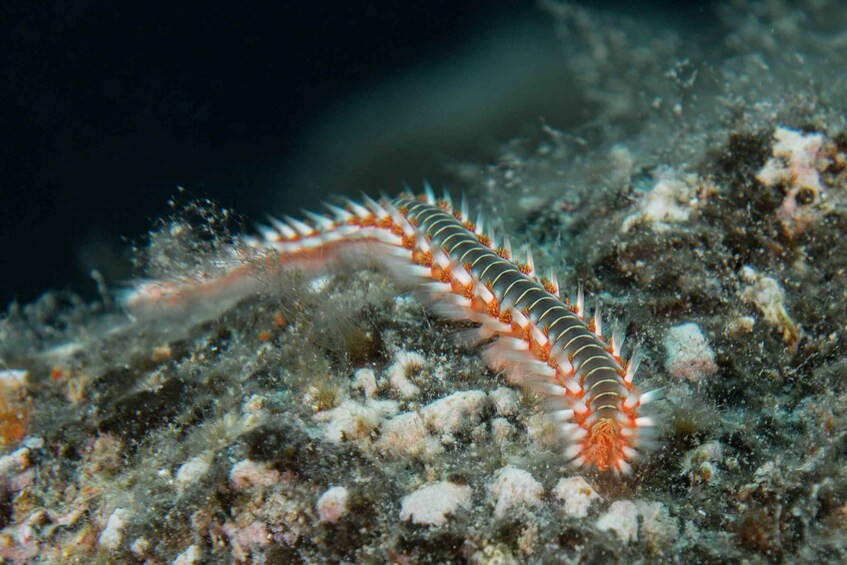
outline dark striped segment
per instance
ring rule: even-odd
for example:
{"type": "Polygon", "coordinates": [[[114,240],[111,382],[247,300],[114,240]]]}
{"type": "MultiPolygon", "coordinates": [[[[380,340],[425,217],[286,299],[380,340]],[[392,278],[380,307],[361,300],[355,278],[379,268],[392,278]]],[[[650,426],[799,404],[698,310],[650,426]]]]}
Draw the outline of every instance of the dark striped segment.
{"type": "Polygon", "coordinates": [[[449,212],[431,204],[414,199],[400,199],[394,204],[406,210],[407,217],[412,220],[433,244],[441,248],[449,257],[460,265],[469,267],[471,274],[492,290],[502,308],[512,306],[519,311],[528,312],[530,320],[541,330],[546,330],[552,353],[563,352],[572,363],[585,394],[583,398],[600,418],[613,417],[625,392],[618,372],[621,368],[606,348],[606,344],[586,327],[585,323],[560,300],[546,291],[540,283],[523,273],[512,263],[502,258],[493,250],[480,243],[477,237],[449,212]]]}

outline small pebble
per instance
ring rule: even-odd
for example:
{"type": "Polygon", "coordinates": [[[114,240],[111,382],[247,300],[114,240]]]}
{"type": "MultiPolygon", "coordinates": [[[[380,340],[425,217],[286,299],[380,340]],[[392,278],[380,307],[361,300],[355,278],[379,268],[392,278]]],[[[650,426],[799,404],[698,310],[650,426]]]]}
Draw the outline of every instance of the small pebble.
{"type": "Polygon", "coordinates": [[[328,523],[336,523],[348,510],[347,505],[349,494],[346,488],[342,486],[334,486],[323,493],[317,502],[317,509],[320,521],[328,523]]]}
{"type": "Polygon", "coordinates": [[[541,497],[543,493],[543,487],[529,472],[511,466],[507,466],[499,470],[493,483],[489,488],[489,495],[495,507],[494,516],[501,519],[514,509],[538,506],[541,504],[541,497]]]}

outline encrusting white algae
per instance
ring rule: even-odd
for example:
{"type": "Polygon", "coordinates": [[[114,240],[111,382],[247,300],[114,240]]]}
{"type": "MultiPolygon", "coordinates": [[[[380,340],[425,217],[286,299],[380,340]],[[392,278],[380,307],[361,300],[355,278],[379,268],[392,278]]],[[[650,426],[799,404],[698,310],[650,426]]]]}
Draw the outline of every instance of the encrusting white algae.
{"type": "Polygon", "coordinates": [[[701,46],[667,30],[554,2],[544,3],[563,41],[574,86],[594,120],[580,131],[562,132],[546,124],[503,146],[495,165],[453,168],[453,190],[481,204],[488,226],[434,198],[341,202],[331,216],[279,222],[254,239],[229,235],[226,215],[205,201],[186,204],[202,221],[189,221],[178,204],[138,252],[146,278],[160,282],[136,287],[128,309],[51,292],[29,306],[13,305],[0,321],[1,557],[12,562],[107,561],[140,562],[369,562],[840,561],[847,559],[847,360],[843,343],[847,333],[847,137],[844,77],[831,67],[845,52],[836,22],[847,22],[847,9],[826,1],[792,5],[777,1],[719,6],[721,46],[701,46]],[[325,268],[328,246],[349,240],[358,229],[408,254],[402,278],[384,257],[325,268]],[[640,411],[626,360],[636,344],[645,352],[635,381],[641,391],[663,390],[663,398],[640,411]],[[592,320],[580,298],[559,306],[556,290],[581,286],[591,304],[603,305],[602,324],[592,320]],[[497,235],[532,247],[533,257],[507,255],[504,240],[490,240],[491,223],[497,235]],[[563,325],[590,345],[588,357],[571,339],[560,349],[563,325]],[[629,338],[625,349],[607,341],[614,320],[629,338]],[[636,436],[652,422],[654,449],[642,450],[636,436]],[[555,268],[559,280],[534,275],[534,263],[555,268]],[[299,264],[282,261],[295,249],[299,264]],[[320,232],[315,248],[302,246],[320,232]]]}

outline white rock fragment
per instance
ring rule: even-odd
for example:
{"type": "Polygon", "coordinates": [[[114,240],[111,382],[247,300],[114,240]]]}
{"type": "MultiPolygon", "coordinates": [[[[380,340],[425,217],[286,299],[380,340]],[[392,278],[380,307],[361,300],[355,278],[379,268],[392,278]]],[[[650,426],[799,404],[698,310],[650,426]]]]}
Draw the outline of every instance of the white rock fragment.
{"type": "Polygon", "coordinates": [[[509,387],[500,387],[489,393],[491,399],[498,414],[502,416],[512,416],[517,414],[519,406],[517,392],[513,389],[509,387]]]}
{"type": "Polygon", "coordinates": [[[732,337],[739,337],[743,335],[751,333],[755,324],[755,318],[751,316],[739,316],[734,317],[727,322],[726,326],[726,332],[732,337]]]}
{"type": "Polygon", "coordinates": [[[785,293],[777,281],[770,277],[762,275],[749,266],[745,266],[741,269],[740,277],[747,285],[741,293],[741,298],[744,302],[754,305],[762,314],[767,322],[776,327],[782,334],[784,342],[795,346],[800,337],[800,330],[789,315],[785,306],[785,293]]]}
{"type": "Polygon", "coordinates": [[[335,523],[348,511],[347,503],[349,498],[348,490],[342,486],[334,486],[325,491],[317,501],[317,510],[320,522],[335,523]]]}
{"type": "Polygon", "coordinates": [[[824,143],[823,134],[807,134],[786,128],[778,127],[774,134],[773,157],[767,161],[755,178],[768,187],[780,185],[786,190],[785,197],[776,214],[790,234],[796,235],[801,233],[818,219],[813,206],[804,206],[796,198],[804,191],[804,203],[816,203],[822,196],[824,187],[820,179],[818,168],[818,158],[824,143]]]}
{"type": "Polygon", "coordinates": [[[24,383],[28,375],[27,370],[11,369],[0,370],[0,382],[4,386],[12,385],[18,387],[24,383]]]}
{"type": "Polygon", "coordinates": [[[0,476],[6,476],[26,470],[31,464],[31,450],[26,447],[22,447],[7,455],[0,456],[0,476]]]}
{"type": "Polygon", "coordinates": [[[150,541],[146,538],[142,536],[138,538],[131,544],[130,549],[133,554],[139,559],[143,559],[150,549],[151,545],[150,541]]]}
{"type": "Polygon", "coordinates": [[[454,513],[459,508],[470,508],[472,491],[470,487],[445,481],[442,481],[425,486],[406,496],[402,499],[400,516],[401,520],[410,520],[416,524],[439,526],[445,524],[447,520],[447,515],[454,513]]]}
{"type": "Polygon", "coordinates": [[[562,507],[566,516],[574,518],[582,518],[587,516],[589,508],[595,501],[600,500],[600,497],[583,477],[579,476],[563,478],[558,481],[553,492],[557,499],[563,502],[562,507]]]}
{"type": "Polygon", "coordinates": [[[623,542],[628,543],[638,540],[638,511],[636,505],[631,501],[623,500],[625,501],[616,501],[610,505],[609,509],[596,521],[596,527],[602,531],[611,531],[623,542]]]}
{"type": "Polygon", "coordinates": [[[124,530],[133,514],[132,510],[125,508],[116,508],[109,517],[105,526],[99,537],[98,543],[107,550],[117,550],[122,542],[124,530]]]}
{"type": "Polygon", "coordinates": [[[774,461],[771,460],[766,462],[759,467],[754,472],[754,476],[756,483],[760,483],[771,478],[777,474],[778,469],[774,461]]]}
{"type": "Polygon", "coordinates": [[[773,157],[768,160],[756,176],[757,180],[768,186],[780,184],[790,187],[798,187],[811,189],[816,193],[820,192],[822,188],[816,164],[818,156],[824,141],[824,137],[821,133],[808,134],[782,127],[777,127],[774,134],[773,157]]]}
{"type": "Polygon", "coordinates": [[[266,408],[267,400],[264,396],[258,395],[253,395],[243,404],[241,423],[242,432],[246,433],[255,429],[267,422],[270,414],[266,408]]]}
{"type": "Polygon", "coordinates": [[[322,295],[325,291],[331,281],[333,277],[329,275],[317,276],[319,277],[312,278],[308,285],[308,288],[313,294],[322,295]]]}
{"type": "Polygon", "coordinates": [[[669,329],[664,339],[665,357],[665,368],[675,378],[696,382],[717,372],[718,368],[715,361],[715,354],[698,325],[694,323],[685,323],[669,329]]]}
{"type": "Polygon", "coordinates": [[[246,401],[243,407],[243,411],[248,413],[252,413],[264,410],[267,403],[267,399],[261,395],[254,394],[246,401]]]}
{"type": "Polygon", "coordinates": [[[31,449],[39,449],[43,448],[45,443],[43,438],[39,436],[29,436],[22,441],[22,446],[31,449]]]}
{"type": "Polygon", "coordinates": [[[429,434],[423,419],[418,412],[405,412],[385,421],[380,428],[380,438],[376,444],[376,448],[380,451],[394,455],[421,456],[429,457],[444,451],[440,442],[429,434]]]}
{"type": "Polygon", "coordinates": [[[360,390],[364,393],[366,397],[371,398],[377,393],[377,385],[375,375],[373,369],[364,368],[355,371],[352,386],[355,389],[360,390]]]}
{"type": "Polygon", "coordinates": [[[513,509],[540,506],[543,493],[543,486],[527,471],[511,466],[507,466],[499,470],[495,476],[495,480],[489,487],[489,498],[495,506],[495,518],[502,518],[513,509]]]}
{"type": "Polygon", "coordinates": [[[561,444],[561,437],[557,432],[555,423],[548,415],[542,414],[534,414],[525,420],[527,438],[540,447],[549,447],[561,444]]]}
{"type": "Polygon", "coordinates": [[[487,441],[489,433],[487,427],[484,423],[480,423],[471,430],[470,436],[473,441],[477,443],[487,441]]]}
{"type": "Polygon", "coordinates": [[[506,418],[495,418],[491,420],[491,434],[494,439],[501,442],[509,440],[515,432],[515,428],[506,418]]]}
{"type": "Polygon", "coordinates": [[[394,356],[394,362],[388,367],[387,372],[390,385],[395,389],[402,398],[407,399],[414,398],[420,393],[420,389],[409,378],[412,373],[425,365],[425,358],[421,355],[415,352],[410,352],[400,350],[394,356]]]}
{"type": "Polygon", "coordinates": [[[405,412],[385,421],[380,428],[380,438],[377,444],[377,448],[383,451],[388,451],[396,454],[401,453],[415,454],[423,448],[423,442],[428,434],[424,421],[417,412],[405,412]]]}
{"type": "Polygon", "coordinates": [[[500,543],[490,543],[475,551],[468,562],[474,565],[519,565],[520,561],[518,561],[507,545],[500,543]]]}
{"type": "Polygon", "coordinates": [[[635,168],[635,161],[633,156],[626,146],[620,145],[614,145],[611,149],[609,154],[611,167],[610,170],[610,178],[613,183],[625,184],[630,182],[635,168]]]}
{"type": "Polygon", "coordinates": [[[688,476],[690,483],[708,482],[712,481],[715,477],[717,473],[717,464],[722,461],[723,457],[722,445],[717,441],[711,441],[703,444],[689,451],[686,455],[683,465],[682,474],[688,476]]]}
{"type": "Polygon", "coordinates": [[[270,486],[279,482],[280,478],[280,473],[265,463],[258,463],[248,459],[240,461],[233,465],[230,472],[230,480],[237,489],[245,489],[254,486],[270,486]]]}
{"type": "Polygon", "coordinates": [[[656,185],[642,197],[638,204],[638,212],[627,217],[622,223],[621,232],[626,233],[636,224],[643,223],[647,225],[655,232],[663,232],[669,230],[674,224],[688,221],[692,210],[699,206],[694,187],[694,176],[681,180],[670,171],[658,175],[656,185]]]}
{"type": "Polygon", "coordinates": [[[177,492],[182,493],[186,488],[200,480],[207,474],[210,468],[210,454],[203,454],[193,458],[181,465],[176,474],[176,484],[177,492]]]}
{"type": "Polygon", "coordinates": [[[639,530],[640,538],[654,553],[658,553],[673,543],[679,537],[679,528],[677,522],[670,514],[664,503],[639,500],[635,502],[638,513],[641,518],[641,525],[639,530]]]}
{"type": "Polygon", "coordinates": [[[658,229],[666,229],[666,224],[684,222],[689,219],[690,211],[688,207],[684,205],[689,195],[688,187],[683,183],[672,178],[663,178],[650,190],[640,204],[643,219],[652,224],[656,225],[658,229]]]}
{"type": "Polygon", "coordinates": [[[426,425],[431,429],[439,433],[451,434],[459,430],[463,427],[476,425],[481,419],[481,411],[486,401],[486,395],[483,391],[475,390],[468,391],[461,391],[435,401],[423,407],[420,411],[426,425]]]}
{"type": "Polygon", "coordinates": [[[172,565],[193,565],[201,562],[202,556],[202,549],[197,545],[195,544],[190,546],[176,557],[172,563],[172,565]]]}
{"type": "Polygon", "coordinates": [[[397,413],[398,409],[397,401],[367,399],[363,404],[347,398],[337,407],[333,409],[316,413],[313,417],[317,422],[326,422],[327,424],[324,430],[324,438],[331,443],[336,443],[365,437],[372,431],[377,428],[384,419],[397,413]]]}

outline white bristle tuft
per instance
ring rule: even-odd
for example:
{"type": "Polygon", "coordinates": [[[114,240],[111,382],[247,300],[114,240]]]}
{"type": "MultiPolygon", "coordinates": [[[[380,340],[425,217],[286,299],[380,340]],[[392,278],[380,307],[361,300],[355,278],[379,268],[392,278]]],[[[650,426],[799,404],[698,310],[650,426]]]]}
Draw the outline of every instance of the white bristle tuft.
{"type": "MultiPolygon", "coordinates": [[[[484,235],[484,216],[481,210],[477,215],[476,224],[475,222],[476,229],[475,233],[478,235],[484,235]]],[[[493,235],[491,237],[493,240],[493,235]]]]}
{"type": "Polygon", "coordinates": [[[398,274],[402,275],[407,279],[431,279],[431,268],[422,266],[415,264],[401,264],[397,266],[398,274]]]}
{"type": "Polygon", "coordinates": [[[584,414],[588,412],[589,408],[583,401],[575,400],[572,405],[573,410],[577,414],[584,414]]]}
{"type": "Polygon", "coordinates": [[[381,204],[366,194],[362,193],[362,197],[367,207],[371,210],[378,220],[381,220],[389,215],[387,211],[383,207],[381,204]]]}
{"type": "Polygon", "coordinates": [[[651,417],[647,416],[643,416],[636,419],[635,423],[637,427],[652,427],[656,425],[655,420],[651,417]]]}
{"type": "Polygon", "coordinates": [[[444,188],[443,193],[442,199],[447,205],[450,209],[453,209],[453,201],[451,196],[447,188],[444,188]]]}
{"type": "Polygon", "coordinates": [[[275,242],[280,239],[279,235],[280,235],[277,231],[263,224],[256,224],[256,229],[260,234],[263,239],[268,242],[275,242]]]}
{"type": "Polygon", "coordinates": [[[253,236],[243,236],[241,239],[244,245],[253,248],[260,248],[265,245],[266,245],[267,241],[265,239],[253,236]]]}
{"type": "Polygon", "coordinates": [[[539,392],[553,396],[566,396],[567,391],[564,387],[551,383],[546,382],[536,383],[535,387],[539,392]]]}
{"type": "Polygon", "coordinates": [[[463,194],[461,198],[460,210],[461,220],[464,222],[469,220],[469,212],[468,203],[465,195],[463,194]]]}
{"type": "Polygon", "coordinates": [[[599,418],[598,412],[597,414],[596,412],[589,415],[582,422],[583,426],[589,427],[593,425],[599,418]]]}
{"type": "Polygon", "coordinates": [[[355,218],[355,216],[349,211],[337,206],[328,203],[324,203],[324,206],[334,214],[338,222],[346,223],[355,218]]]}
{"type": "Polygon", "coordinates": [[[465,287],[472,282],[472,278],[468,273],[463,266],[457,263],[453,262],[450,266],[451,272],[454,278],[461,286],[465,287]]]}
{"type": "Polygon", "coordinates": [[[268,216],[268,219],[276,230],[286,239],[294,239],[298,237],[297,232],[288,225],[280,220],[275,218],[271,216],[268,216]]]}
{"type": "Polygon", "coordinates": [[[478,347],[491,338],[496,333],[484,327],[479,328],[471,328],[458,331],[453,334],[454,340],[461,346],[467,348],[473,348],[478,347]]]}
{"type": "Polygon", "coordinates": [[[474,280],[474,290],[475,294],[481,298],[485,304],[490,304],[496,299],[492,292],[483,284],[478,281],[479,280],[474,280]]]}
{"type": "Polygon", "coordinates": [[[479,314],[479,317],[474,317],[474,321],[489,329],[497,334],[507,333],[511,331],[511,326],[492,318],[485,314],[479,314]]]}
{"type": "Polygon", "coordinates": [[[597,337],[602,338],[602,312],[599,304],[595,306],[595,312],[594,323],[595,327],[594,332],[597,337]]]}
{"type": "Polygon", "coordinates": [[[323,231],[332,230],[335,226],[335,222],[326,217],[316,213],[307,210],[303,210],[303,213],[309,220],[313,222],[316,227],[323,231]]]}
{"type": "Polygon", "coordinates": [[[531,333],[533,338],[540,347],[544,347],[549,341],[546,335],[533,323],[531,326],[531,333]]]}
{"type": "Polygon", "coordinates": [[[354,215],[355,214],[358,218],[363,219],[368,217],[372,215],[371,211],[366,208],[358,203],[349,198],[342,199],[354,215]]]}
{"type": "Polygon", "coordinates": [[[579,468],[586,464],[587,460],[585,456],[583,455],[579,455],[579,456],[573,459],[570,463],[571,466],[575,468],[579,468]]]}
{"type": "Polygon", "coordinates": [[[642,393],[639,398],[639,404],[644,405],[654,401],[663,397],[663,391],[660,387],[659,389],[655,389],[642,393]]]}
{"type": "Polygon", "coordinates": [[[616,357],[620,357],[623,344],[624,337],[620,328],[616,323],[612,336],[612,345],[613,353],[616,357]]]}
{"type": "Polygon", "coordinates": [[[622,452],[627,459],[631,461],[634,461],[640,458],[639,452],[635,449],[628,445],[623,445],[621,449],[622,452]]]}
{"type": "Polygon", "coordinates": [[[556,375],[556,371],[551,367],[545,363],[540,361],[531,361],[527,362],[524,362],[524,364],[529,371],[533,374],[546,378],[554,378],[556,375]]]}
{"type": "Polygon", "coordinates": [[[529,343],[523,339],[512,337],[504,336],[499,339],[497,343],[501,346],[514,351],[527,351],[529,348],[529,343]]]}
{"type": "Polygon", "coordinates": [[[470,308],[472,303],[470,299],[466,297],[455,294],[450,293],[441,297],[440,300],[445,303],[451,304],[451,305],[463,308],[470,308]]]}
{"type": "Polygon", "coordinates": [[[568,460],[573,459],[577,457],[581,454],[582,450],[582,446],[579,444],[571,444],[565,449],[564,453],[564,457],[568,459],[568,460]]]}
{"type": "Polygon", "coordinates": [[[381,251],[387,256],[403,259],[408,261],[409,255],[408,251],[397,246],[397,237],[392,234],[381,233],[376,236],[390,246],[381,251]]]}
{"type": "Polygon", "coordinates": [[[511,308],[510,313],[512,320],[518,327],[525,330],[530,323],[530,321],[522,312],[515,308],[511,308]]]}
{"type": "Polygon", "coordinates": [[[574,442],[584,438],[588,435],[588,431],[579,425],[572,423],[566,423],[559,426],[558,427],[561,434],[574,442]]]}
{"type": "Polygon", "coordinates": [[[624,379],[627,384],[632,384],[635,374],[639,367],[641,360],[641,353],[640,349],[636,349],[634,353],[628,363],[626,374],[624,379]]]}
{"type": "Polygon", "coordinates": [[[394,223],[400,225],[404,231],[404,233],[409,234],[408,229],[410,228],[414,231],[413,227],[400,212],[391,202],[386,200],[383,204],[383,206],[388,213],[392,219],[394,223]]]}
{"type": "Polygon", "coordinates": [[[564,381],[564,385],[567,389],[570,392],[574,395],[578,395],[582,392],[582,388],[577,378],[571,378],[564,381]]]}
{"type": "Polygon", "coordinates": [[[577,303],[577,314],[581,321],[584,317],[584,292],[582,283],[580,282],[578,286],[577,303]]]}
{"type": "Polygon", "coordinates": [[[315,229],[307,224],[303,222],[293,218],[289,216],[283,216],[283,220],[290,226],[300,235],[304,237],[310,236],[315,233],[315,229]]]}
{"type": "Polygon", "coordinates": [[[424,191],[426,198],[427,203],[433,206],[436,202],[436,200],[432,186],[426,181],[424,181],[424,191]]]}
{"type": "Polygon", "coordinates": [[[535,266],[531,248],[527,245],[525,248],[526,260],[526,264],[528,267],[528,276],[535,278],[535,266]]]}
{"type": "Polygon", "coordinates": [[[507,235],[504,239],[503,244],[503,248],[506,252],[506,253],[510,258],[512,255],[512,249],[510,241],[507,235]]]}
{"type": "Polygon", "coordinates": [[[547,271],[546,279],[549,283],[553,290],[552,294],[558,297],[558,286],[555,274],[552,268],[548,268],[547,271]]]}
{"type": "Polygon", "coordinates": [[[572,419],[574,415],[574,411],[570,409],[564,409],[551,412],[548,415],[551,420],[563,422],[568,421],[572,419]]]}
{"type": "Polygon", "coordinates": [[[560,351],[554,355],[559,367],[561,372],[566,375],[570,375],[574,370],[573,365],[567,355],[564,351],[560,351]]]}
{"type": "Polygon", "coordinates": [[[438,247],[434,247],[432,250],[433,260],[441,269],[446,269],[450,267],[451,261],[449,257],[443,250],[438,247]]]}
{"type": "Polygon", "coordinates": [[[426,291],[432,294],[437,295],[449,294],[452,290],[450,284],[446,283],[433,281],[434,282],[427,282],[421,285],[422,290],[426,291]]]}
{"type": "Polygon", "coordinates": [[[631,465],[627,462],[622,459],[617,462],[617,466],[616,470],[622,474],[627,476],[632,474],[633,470],[631,465]]]}

